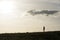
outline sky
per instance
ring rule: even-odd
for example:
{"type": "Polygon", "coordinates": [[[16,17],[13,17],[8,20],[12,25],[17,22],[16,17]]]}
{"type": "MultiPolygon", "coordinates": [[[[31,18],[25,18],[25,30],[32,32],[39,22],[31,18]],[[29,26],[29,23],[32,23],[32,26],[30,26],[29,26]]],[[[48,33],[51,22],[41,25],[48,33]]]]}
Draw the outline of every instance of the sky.
{"type": "Polygon", "coordinates": [[[60,31],[60,0],[0,0],[0,33],[9,33],[13,32],[11,33],[18,32],[42,32],[43,30],[42,29],[44,25],[46,27],[46,31],[60,31]],[[30,10],[35,10],[39,11],[44,10],[57,10],[58,12],[56,14],[47,16],[45,15],[37,14],[39,15],[33,15],[35,16],[31,15],[29,15],[31,14],[27,12],[30,10]]]}

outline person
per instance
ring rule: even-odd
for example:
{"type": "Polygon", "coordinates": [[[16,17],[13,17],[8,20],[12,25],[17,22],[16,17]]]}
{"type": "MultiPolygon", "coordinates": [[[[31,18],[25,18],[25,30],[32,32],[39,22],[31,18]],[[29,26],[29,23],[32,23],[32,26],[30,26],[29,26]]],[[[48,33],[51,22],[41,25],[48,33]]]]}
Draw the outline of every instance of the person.
{"type": "Polygon", "coordinates": [[[43,26],[43,32],[45,32],[45,26],[43,26]]]}

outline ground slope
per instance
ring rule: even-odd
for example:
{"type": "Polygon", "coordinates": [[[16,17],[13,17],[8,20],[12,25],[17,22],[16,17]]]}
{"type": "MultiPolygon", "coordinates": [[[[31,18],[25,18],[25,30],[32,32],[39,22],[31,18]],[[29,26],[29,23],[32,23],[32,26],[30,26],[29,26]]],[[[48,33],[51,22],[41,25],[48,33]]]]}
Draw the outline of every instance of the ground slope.
{"type": "Polygon", "coordinates": [[[0,40],[60,40],[60,31],[54,31],[50,32],[35,32],[27,33],[29,32],[25,33],[6,33],[0,34],[0,40]]]}

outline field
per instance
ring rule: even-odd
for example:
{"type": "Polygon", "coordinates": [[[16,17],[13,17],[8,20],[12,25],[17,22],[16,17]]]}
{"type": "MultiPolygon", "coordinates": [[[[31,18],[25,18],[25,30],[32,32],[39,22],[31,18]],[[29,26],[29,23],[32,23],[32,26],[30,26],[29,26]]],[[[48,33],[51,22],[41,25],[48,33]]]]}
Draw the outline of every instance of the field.
{"type": "Polygon", "coordinates": [[[6,33],[0,34],[0,40],[60,40],[60,31],[53,31],[49,32],[34,32],[28,33],[30,32],[24,33],[6,33]]]}

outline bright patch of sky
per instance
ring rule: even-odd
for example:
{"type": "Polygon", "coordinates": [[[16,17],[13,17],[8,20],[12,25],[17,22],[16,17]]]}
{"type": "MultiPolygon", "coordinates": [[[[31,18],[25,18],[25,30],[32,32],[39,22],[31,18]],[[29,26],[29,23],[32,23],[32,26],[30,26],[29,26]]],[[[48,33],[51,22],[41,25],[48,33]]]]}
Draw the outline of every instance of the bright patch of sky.
{"type": "Polygon", "coordinates": [[[36,15],[37,16],[27,15],[27,11],[35,9],[35,10],[45,10],[46,8],[47,10],[57,10],[57,11],[60,11],[60,0],[0,0],[0,32],[27,32],[28,31],[28,32],[36,32],[36,31],[42,31],[42,28],[43,26],[46,26],[46,29],[48,31],[60,30],[60,27],[59,26],[60,26],[60,12],[54,15],[46,16],[45,15],[36,15]],[[27,15],[27,16],[26,15],[27,15]],[[56,15],[56,16],[55,16],[56,15]]]}

